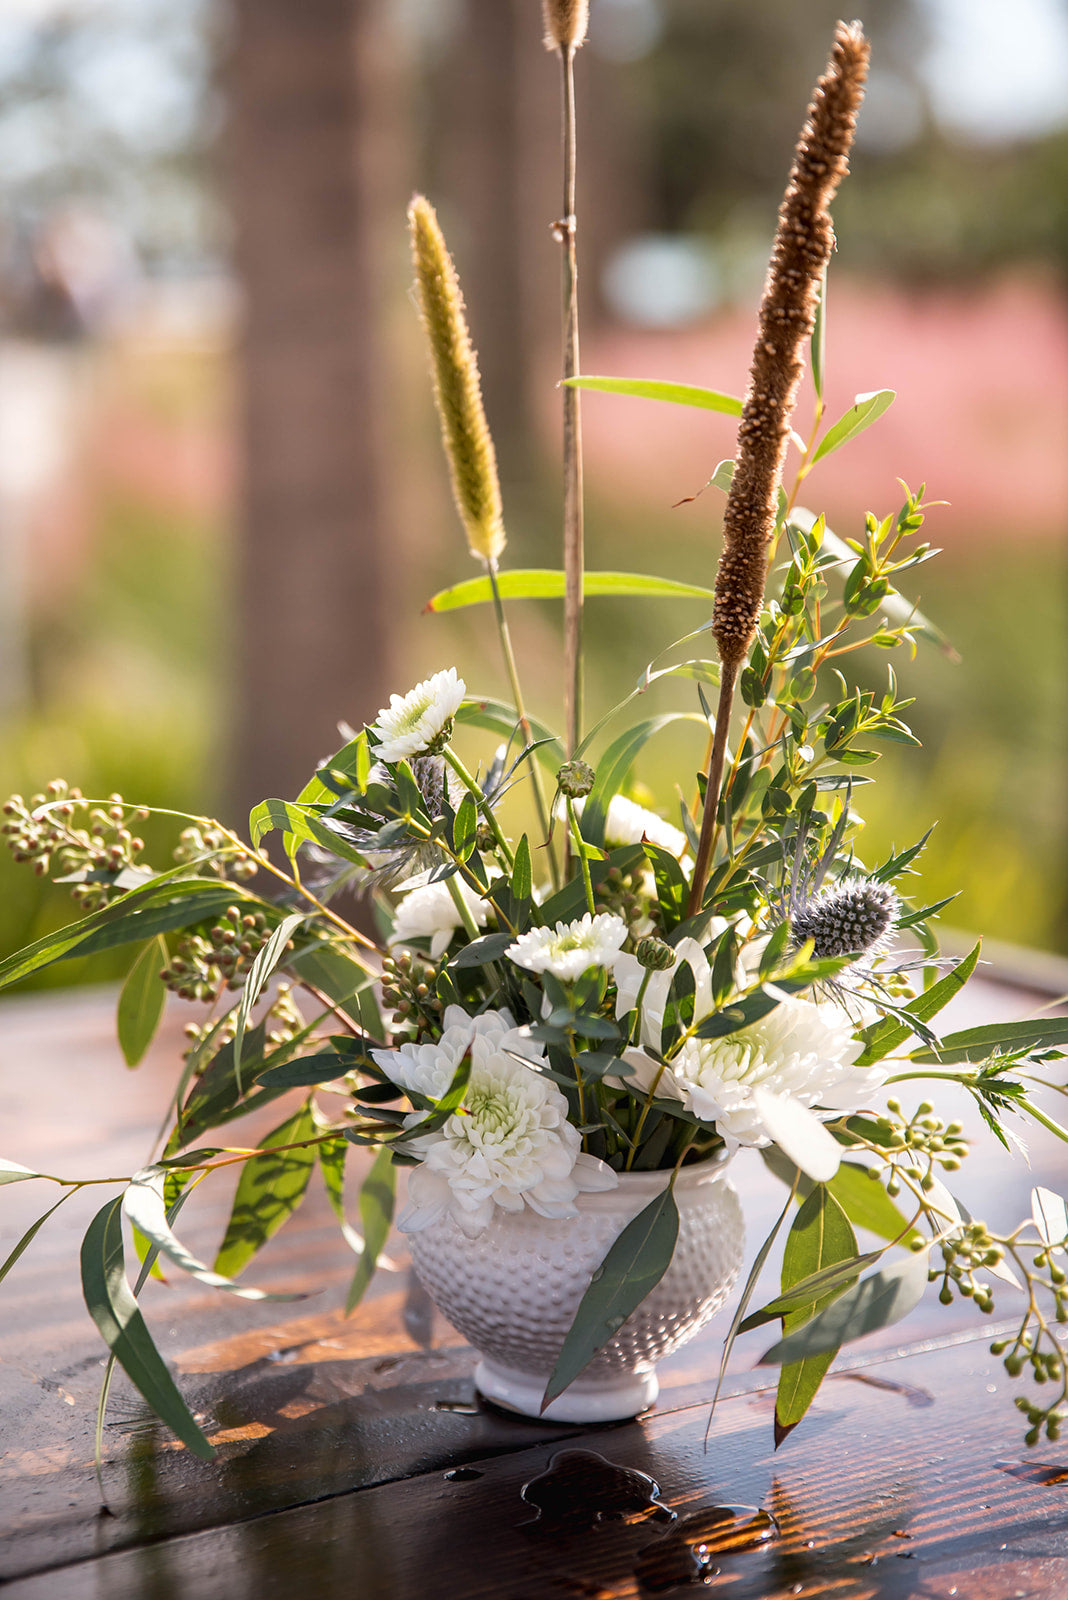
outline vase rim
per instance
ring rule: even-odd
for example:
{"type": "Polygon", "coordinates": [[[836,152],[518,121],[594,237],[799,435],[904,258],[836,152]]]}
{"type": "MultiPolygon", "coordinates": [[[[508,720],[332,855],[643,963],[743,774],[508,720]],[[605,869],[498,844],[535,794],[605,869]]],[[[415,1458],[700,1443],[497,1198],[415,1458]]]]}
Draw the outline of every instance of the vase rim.
{"type": "MultiPolygon", "coordinates": [[[[627,1171],[616,1173],[618,1183],[613,1189],[584,1193],[579,1196],[580,1203],[587,1203],[592,1200],[603,1199],[610,1204],[612,1196],[622,1193],[654,1195],[665,1188],[671,1177],[673,1168],[667,1168],[641,1172],[627,1171]]],[[[701,1160],[680,1168],[675,1179],[675,1191],[685,1191],[723,1178],[735,1152],[722,1145],[701,1160]]]]}

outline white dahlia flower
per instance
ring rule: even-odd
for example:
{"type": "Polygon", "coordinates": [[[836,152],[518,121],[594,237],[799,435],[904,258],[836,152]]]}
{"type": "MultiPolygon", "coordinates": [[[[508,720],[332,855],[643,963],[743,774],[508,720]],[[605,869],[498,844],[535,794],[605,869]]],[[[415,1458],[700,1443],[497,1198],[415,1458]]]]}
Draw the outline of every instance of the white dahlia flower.
{"type": "Polygon", "coordinates": [[[403,696],[391,695],[389,707],[380,710],[374,727],[380,741],[373,751],[378,761],[391,763],[440,748],[451,734],[453,719],[466,693],[466,684],[451,668],[436,673],[403,696]]]}
{"type": "Polygon", "coordinates": [[[628,932],[626,925],[618,915],[607,913],[591,914],[587,912],[581,919],[570,923],[558,922],[554,928],[535,928],[521,935],[505,952],[506,956],[518,965],[535,972],[548,972],[562,982],[575,981],[590,968],[597,966],[612,971],[628,932]]]}
{"type": "MultiPolygon", "coordinates": [[[[579,1131],[568,1122],[566,1097],[537,1068],[543,1057],[543,1047],[520,1031],[508,1011],[490,1011],[473,1018],[457,1005],[446,1009],[444,1031],[439,1041],[371,1052],[377,1063],[397,1085],[436,1100],[446,1093],[460,1063],[470,1051],[471,1071],[463,1105],[440,1129],[415,1139],[407,1148],[422,1160],[409,1177],[408,1202],[396,1223],[403,1232],[417,1232],[448,1211],[466,1235],[478,1236],[494,1217],[495,1206],[512,1213],[527,1207],[551,1219],[577,1215],[575,1199],[580,1191],[614,1188],[617,1176],[605,1164],[581,1151],[579,1131]]],[[[415,1112],[406,1120],[409,1127],[421,1120],[425,1113],[415,1112]]]]}
{"type": "MultiPolygon", "coordinates": [[[[415,938],[430,938],[430,955],[436,960],[443,954],[463,920],[446,881],[429,882],[429,870],[415,875],[398,889],[403,896],[396,908],[393,928],[388,941],[391,946],[408,943],[415,938]]],[[[462,898],[479,928],[486,925],[488,911],[485,901],[457,873],[456,880],[462,898]]]]}

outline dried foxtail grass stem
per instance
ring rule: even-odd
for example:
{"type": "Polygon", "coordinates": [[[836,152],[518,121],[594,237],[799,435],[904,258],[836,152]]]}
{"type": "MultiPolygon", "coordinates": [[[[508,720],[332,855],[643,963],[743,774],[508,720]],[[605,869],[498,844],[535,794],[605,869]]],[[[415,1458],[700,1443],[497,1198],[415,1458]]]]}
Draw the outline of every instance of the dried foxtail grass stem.
{"type": "Polygon", "coordinates": [[[495,450],[485,417],[476,355],[470,340],[458,278],[431,204],[421,195],[414,196],[408,215],[419,302],[431,357],[435,396],[451,475],[454,497],[472,555],[494,563],[506,544],[495,450]]]}
{"type": "MultiPolygon", "coordinates": [[[[456,504],[472,555],[485,561],[502,654],[523,739],[528,746],[534,737],[525,710],[512,642],[500,594],[497,563],[506,541],[495,451],[484,412],[476,353],[470,340],[458,278],[431,204],[421,195],[414,196],[408,214],[419,304],[430,351],[435,395],[456,504]]],[[[543,835],[549,836],[550,818],[540,774],[532,762],[531,773],[535,803],[543,835]]],[[[549,852],[554,886],[558,886],[556,862],[549,852]]]]}
{"type": "Polygon", "coordinates": [[[737,456],[724,518],[723,549],[716,577],[713,631],[721,657],[721,682],[713,746],[708,768],[701,832],[689,903],[691,916],[701,908],[710,867],[734,690],[758,624],[766,582],[769,544],[773,531],[791,416],[804,367],[803,348],[813,330],[820,282],[835,242],[828,207],[845,172],[867,72],[869,45],[859,25],[838,24],[827,72],[819,80],[797,148],[779,220],[759,315],[759,327],[739,431],[737,456]]]}
{"type": "Polygon", "coordinates": [[[546,31],[545,40],[548,49],[577,50],[585,40],[589,17],[589,0],[543,0],[543,11],[546,31]]]}

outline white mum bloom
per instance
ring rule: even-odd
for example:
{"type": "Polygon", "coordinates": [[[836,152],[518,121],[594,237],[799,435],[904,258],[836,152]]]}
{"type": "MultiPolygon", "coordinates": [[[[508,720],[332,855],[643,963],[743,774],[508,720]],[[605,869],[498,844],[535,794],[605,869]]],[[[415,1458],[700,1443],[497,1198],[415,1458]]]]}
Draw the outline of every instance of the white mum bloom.
{"type": "Polygon", "coordinates": [[[535,928],[520,936],[505,952],[506,956],[518,965],[535,972],[548,972],[562,982],[575,981],[591,967],[599,966],[611,971],[627,935],[627,926],[618,915],[607,913],[592,915],[587,912],[582,919],[568,923],[558,922],[554,928],[535,928]]]}
{"type": "Polygon", "coordinates": [[[380,762],[392,763],[439,747],[451,733],[452,721],[466,693],[466,685],[453,668],[436,673],[403,696],[391,695],[389,707],[380,710],[374,727],[380,741],[373,752],[380,762]]]}
{"type": "Polygon", "coordinates": [[[703,1120],[713,1122],[728,1140],[753,1147],[776,1143],[812,1177],[825,1182],[837,1169],[841,1151],[810,1108],[851,1110],[886,1079],[882,1069],[857,1070],[854,1064],[864,1045],[853,1037],[855,1024],[839,1006],[784,996],[772,1011],[747,1027],[718,1039],[687,1039],[672,1061],[673,1075],[690,1109],[703,1120]]]}
{"type": "MultiPolygon", "coordinates": [[[[604,1163],[582,1152],[579,1131],[568,1122],[566,1097],[536,1067],[543,1058],[543,1047],[520,1031],[508,1011],[491,1011],[472,1018],[459,1006],[447,1008],[443,1036],[436,1042],[371,1052],[378,1064],[397,1085],[437,1100],[446,1092],[462,1059],[470,1052],[472,1069],[462,1109],[436,1131],[418,1138],[407,1148],[423,1160],[410,1174],[407,1205],[397,1221],[401,1231],[416,1232],[448,1211],[468,1236],[480,1234],[493,1218],[495,1207],[512,1212],[528,1207],[540,1215],[553,1218],[576,1216],[575,1198],[580,1191],[614,1188],[617,1177],[604,1163]]],[[[417,1111],[406,1123],[412,1126],[425,1115],[417,1111]]]]}
{"type": "MultiPolygon", "coordinates": [[[[435,960],[443,954],[463,920],[446,881],[429,882],[430,872],[426,871],[415,875],[398,887],[403,896],[396,909],[393,928],[388,941],[391,946],[408,943],[415,938],[430,938],[430,954],[435,960]]],[[[488,912],[485,901],[457,874],[455,879],[464,902],[478,927],[485,927],[488,912]]]]}
{"type": "Polygon", "coordinates": [[[610,801],[606,814],[604,838],[606,845],[611,848],[641,843],[644,838],[680,859],[687,849],[687,839],[681,831],[656,814],[620,794],[615,794],[610,801]]]}

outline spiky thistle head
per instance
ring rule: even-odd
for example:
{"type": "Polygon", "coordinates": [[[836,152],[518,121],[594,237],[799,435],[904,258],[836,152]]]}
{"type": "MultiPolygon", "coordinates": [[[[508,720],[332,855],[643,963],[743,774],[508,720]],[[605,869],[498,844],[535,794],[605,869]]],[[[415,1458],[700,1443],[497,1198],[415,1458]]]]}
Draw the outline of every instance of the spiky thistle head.
{"type": "Polygon", "coordinates": [[[586,37],[589,17],[589,0],[543,0],[543,11],[546,31],[545,38],[546,47],[551,50],[574,51],[580,48],[586,37]]]}
{"type": "Polygon", "coordinates": [[[723,663],[737,667],[744,660],[756,630],[765,591],[769,542],[772,534],[792,411],[803,370],[803,346],[813,329],[820,281],[835,243],[828,206],[849,165],[847,161],[866,78],[869,46],[859,25],[839,24],[826,73],[818,82],[798,144],[779,220],[760,311],[759,328],[738,437],[738,453],[724,517],[723,551],[716,577],[713,631],[723,663]]]}
{"type": "Polygon", "coordinates": [[[792,940],[795,946],[801,946],[811,939],[815,958],[827,958],[848,955],[875,955],[885,947],[887,937],[900,912],[900,900],[894,889],[887,884],[868,879],[855,879],[840,884],[794,906],[791,917],[792,940]]]}
{"type": "Polygon", "coordinates": [[[471,553],[487,562],[496,560],[506,545],[495,451],[484,413],[476,354],[470,340],[458,278],[433,209],[424,196],[416,195],[409,206],[408,217],[420,308],[430,350],[436,400],[457,509],[463,523],[471,553]]]}

